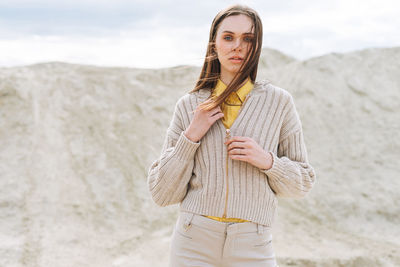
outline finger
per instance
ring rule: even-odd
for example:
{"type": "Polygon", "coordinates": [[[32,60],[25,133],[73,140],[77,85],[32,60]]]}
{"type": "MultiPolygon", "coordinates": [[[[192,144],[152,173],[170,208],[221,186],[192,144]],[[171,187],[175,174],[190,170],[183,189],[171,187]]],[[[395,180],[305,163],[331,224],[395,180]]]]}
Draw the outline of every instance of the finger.
{"type": "Polygon", "coordinates": [[[246,148],[245,143],[241,142],[233,142],[229,144],[227,148],[228,150],[229,151],[236,148],[239,149],[244,149],[246,148]]]}
{"type": "Polygon", "coordinates": [[[248,157],[245,155],[230,155],[230,158],[234,160],[238,160],[247,162],[248,161],[248,157]]]}
{"type": "Polygon", "coordinates": [[[207,100],[203,102],[198,105],[197,106],[195,110],[198,111],[196,110],[208,111],[200,107],[203,106],[201,105],[207,104],[213,101],[211,100],[213,99],[207,99],[207,100]]]}
{"type": "Polygon", "coordinates": [[[211,119],[210,123],[213,124],[218,120],[219,120],[219,119],[224,117],[224,115],[221,111],[220,113],[218,113],[211,117],[209,118],[211,119]]]}
{"type": "Polygon", "coordinates": [[[225,144],[228,145],[233,142],[235,141],[239,142],[243,142],[247,141],[247,137],[238,136],[235,136],[231,137],[227,142],[226,140],[225,144]]]}
{"type": "Polygon", "coordinates": [[[218,117],[218,119],[223,118],[224,117],[224,113],[221,112],[218,117]]]}
{"type": "Polygon", "coordinates": [[[216,107],[208,111],[209,113],[214,114],[217,112],[222,112],[222,110],[218,107],[216,107]]]}
{"type": "Polygon", "coordinates": [[[213,117],[218,117],[219,118],[222,114],[222,116],[225,115],[221,112],[216,112],[216,113],[211,115],[210,117],[215,118],[213,117]]]}
{"type": "Polygon", "coordinates": [[[231,149],[229,152],[230,155],[246,155],[246,153],[245,149],[239,148],[233,148],[235,149],[231,149]]]}

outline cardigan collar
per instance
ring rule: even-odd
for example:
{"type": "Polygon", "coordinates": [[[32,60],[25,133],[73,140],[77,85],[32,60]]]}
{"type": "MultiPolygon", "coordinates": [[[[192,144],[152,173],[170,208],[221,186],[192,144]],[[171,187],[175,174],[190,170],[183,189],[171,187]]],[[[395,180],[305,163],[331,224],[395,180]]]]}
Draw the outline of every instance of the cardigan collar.
{"type": "MultiPolygon", "coordinates": [[[[253,84],[249,78],[248,78],[245,84],[241,87],[235,92],[242,102],[244,101],[248,93],[252,90],[254,85],[253,84]]],[[[221,79],[218,79],[217,84],[212,94],[218,96],[223,93],[227,86],[225,83],[223,83],[221,79]]]]}
{"type": "MultiPolygon", "coordinates": [[[[265,92],[268,90],[268,85],[272,84],[271,83],[270,81],[266,80],[262,80],[260,81],[256,81],[253,88],[248,95],[252,94],[253,95],[254,95],[265,92]]],[[[211,95],[211,91],[213,91],[209,88],[203,88],[195,92],[201,100],[204,100],[210,97],[211,95]]]]}

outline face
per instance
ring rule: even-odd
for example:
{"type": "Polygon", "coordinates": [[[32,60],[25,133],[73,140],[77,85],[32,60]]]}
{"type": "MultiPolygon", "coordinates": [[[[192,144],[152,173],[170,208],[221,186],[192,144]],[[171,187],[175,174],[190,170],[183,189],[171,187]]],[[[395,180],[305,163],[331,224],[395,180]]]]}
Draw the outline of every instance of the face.
{"type": "Polygon", "coordinates": [[[254,28],[252,31],[252,21],[248,16],[240,14],[232,16],[226,17],[220,24],[216,34],[215,47],[216,51],[221,67],[221,80],[226,84],[230,82],[238,71],[244,62],[244,59],[250,50],[252,38],[254,38],[254,28]]]}

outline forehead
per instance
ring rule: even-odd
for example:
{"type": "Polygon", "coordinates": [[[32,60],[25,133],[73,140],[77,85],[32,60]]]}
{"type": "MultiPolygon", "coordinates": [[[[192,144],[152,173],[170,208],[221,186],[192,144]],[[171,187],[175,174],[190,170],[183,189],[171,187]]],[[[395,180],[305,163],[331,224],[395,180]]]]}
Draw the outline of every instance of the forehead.
{"type": "Polygon", "coordinates": [[[233,32],[233,33],[237,34],[254,33],[254,29],[251,29],[253,24],[251,19],[247,16],[242,14],[238,15],[235,15],[227,17],[220,23],[217,33],[222,33],[225,31],[233,32]]]}

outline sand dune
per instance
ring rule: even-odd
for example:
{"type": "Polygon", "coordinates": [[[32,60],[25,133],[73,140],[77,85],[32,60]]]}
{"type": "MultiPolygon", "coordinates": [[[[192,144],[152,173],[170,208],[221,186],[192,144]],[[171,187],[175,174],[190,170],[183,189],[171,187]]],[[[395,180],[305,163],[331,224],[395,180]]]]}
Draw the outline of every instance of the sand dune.
{"type": "MultiPolygon", "coordinates": [[[[176,100],[192,88],[201,68],[185,66],[163,69],[108,68],[52,62],[12,68],[0,68],[0,266],[14,267],[31,266],[97,266],[166,266],[169,241],[179,206],[160,208],[151,202],[146,186],[147,168],[158,155],[176,100]]],[[[400,266],[400,168],[398,164],[400,157],[400,48],[369,49],[342,54],[334,53],[301,61],[275,50],[264,48],[257,79],[267,79],[292,93],[302,121],[310,160],[317,173],[317,184],[308,197],[302,200],[279,199],[278,215],[274,225],[274,245],[280,266],[372,266],[400,266]]]]}

